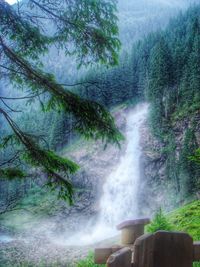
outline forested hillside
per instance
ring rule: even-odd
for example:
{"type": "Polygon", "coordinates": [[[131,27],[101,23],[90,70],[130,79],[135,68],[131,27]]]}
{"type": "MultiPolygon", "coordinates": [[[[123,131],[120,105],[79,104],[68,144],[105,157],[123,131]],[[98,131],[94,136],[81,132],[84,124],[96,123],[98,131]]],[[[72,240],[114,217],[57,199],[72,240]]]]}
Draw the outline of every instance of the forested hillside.
{"type": "MultiPolygon", "coordinates": [[[[66,242],[82,242],[89,228],[89,239],[99,240],[95,234],[99,231],[97,220],[105,227],[111,221],[114,227],[116,222],[105,215],[115,214],[117,218],[116,206],[125,209],[135,205],[135,212],[133,216],[152,216],[153,212],[161,206],[165,210],[171,210],[200,197],[200,8],[199,1],[175,0],[136,0],[120,0],[116,9],[116,1],[68,1],[64,1],[34,0],[22,1],[12,7],[0,0],[0,35],[0,150],[0,255],[0,264],[13,265],[20,254],[19,264],[29,261],[35,267],[44,258],[49,267],[56,260],[62,266],[87,254],[88,247],[73,251],[66,242]],[[11,243],[4,246],[4,234],[11,236],[11,243]],[[58,3],[64,4],[61,9],[58,3]],[[126,204],[120,205],[120,201],[126,204]],[[121,165],[123,170],[118,169],[121,165]]],[[[187,231],[192,233],[190,226],[187,219],[187,231]]],[[[178,228],[184,231],[185,221],[178,228]]],[[[173,222],[178,215],[172,214],[173,222]]]]}
{"type": "MultiPolygon", "coordinates": [[[[159,140],[160,144],[159,152],[166,165],[166,176],[174,185],[175,190],[183,196],[191,196],[199,190],[199,167],[195,160],[188,162],[188,157],[193,156],[199,146],[198,127],[198,113],[200,102],[199,88],[200,84],[200,66],[198,58],[200,50],[200,32],[199,19],[200,7],[195,5],[186,12],[181,13],[176,19],[172,19],[166,29],[160,29],[165,27],[170,17],[177,13],[180,8],[184,9],[188,6],[188,2],[176,1],[173,5],[169,2],[161,2],[153,1],[148,4],[144,1],[133,5],[127,1],[119,4],[119,17],[120,35],[123,46],[119,65],[110,69],[102,67],[81,70],[80,75],[74,70],[75,62],[71,60],[70,70],[66,71],[64,76],[65,61],[61,61],[58,65],[54,63],[60,56],[52,49],[52,59],[47,57],[45,68],[54,71],[57,78],[63,83],[69,85],[70,81],[77,82],[77,86],[70,88],[85,99],[96,101],[109,109],[120,104],[129,104],[146,101],[152,104],[149,119],[149,124],[154,137],[159,140]],[[177,140],[177,123],[184,121],[186,125],[182,132],[181,140],[177,140]],[[131,46],[131,52],[126,52],[131,46]],[[68,72],[73,76],[68,77],[68,72]]],[[[45,135],[49,148],[59,151],[65,146],[72,143],[78,137],[73,130],[77,125],[72,115],[67,115],[63,112],[55,112],[43,113],[39,111],[40,105],[32,105],[31,100],[26,112],[22,116],[20,113],[15,116],[21,127],[25,132],[27,128],[33,134],[45,135]]],[[[25,101],[11,103],[13,108],[24,106],[25,101]]],[[[1,129],[1,135],[4,136],[10,132],[4,125],[1,129]]],[[[13,189],[20,197],[20,189],[14,183],[13,189]]],[[[12,96],[16,97],[16,92],[9,86],[9,91],[12,96]]],[[[3,158],[9,156],[10,150],[4,150],[3,158]]],[[[6,89],[1,85],[1,94],[4,95],[6,89]]],[[[44,99],[40,99],[41,106],[44,99]]],[[[10,195],[14,196],[12,190],[10,195]]]]}
{"type": "MultiPolygon", "coordinates": [[[[99,102],[108,108],[110,108],[124,102],[137,102],[141,97],[143,89],[136,95],[136,88],[134,84],[136,81],[133,74],[135,68],[133,60],[130,56],[130,52],[124,52],[124,50],[130,51],[133,43],[149,33],[157,29],[164,28],[168,22],[170,17],[178,13],[181,9],[185,9],[189,5],[189,1],[175,1],[172,5],[168,3],[160,1],[134,1],[134,4],[129,1],[119,1],[118,7],[119,27],[120,38],[122,43],[122,53],[119,66],[109,69],[105,67],[99,67],[89,70],[85,66],[80,69],[76,68],[76,59],[65,55],[63,50],[58,52],[57,47],[51,47],[49,54],[45,55],[43,64],[46,71],[52,72],[61,84],[66,85],[66,89],[78,92],[80,96],[94,100],[99,102]],[[84,84],[75,88],[69,85],[75,84],[76,82],[84,84]]],[[[23,109],[25,113],[15,112],[12,115],[20,125],[21,129],[29,132],[34,135],[39,135],[48,140],[48,148],[59,151],[64,147],[71,144],[76,139],[77,135],[74,131],[76,124],[72,115],[68,115],[64,112],[50,111],[47,113],[42,113],[44,97],[42,96],[35,102],[29,99],[27,106],[27,99],[23,99],[14,101],[14,98],[25,95],[6,82],[1,80],[0,93],[1,96],[9,95],[10,100],[5,99],[6,103],[14,110],[19,110],[23,109]]],[[[12,200],[14,201],[27,192],[24,188],[29,188],[29,182],[12,181],[8,183],[4,181],[4,190],[3,194],[7,194],[7,198],[2,198],[3,203],[12,200]]],[[[1,136],[5,136],[12,133],[4,122],[1,128],[1,136]]],[[[4,150],[0,156],[6,159],[12,153],[10,149],[4,150]]],[[[52,24],[45,23],[44,28],[48,30],[52,35],[52,24]]],[[[27,10],[26,1],[20,1],[20,9],[27,10]]],[[[32,8],[31,12],[37,17],[41,12],[32,8]]],[[[139,75],[143,76],[142,69],[139,75]]],[[[17,10],[17,5],[13,7],[17,10]]]]}
{"type": "Polygon", "coordinates": [[[175,19],[171,20],[166,30],[158,31],[150,34],[133,45],[131,54],[125,53],[121,56],[121,62],[120,66],[109,70],[94,70],[89,72],[85,81],[97,82],[97,86],[90,87],[84,90],[78,89],[81,95],[97,101],[108,107],[127,102],[147,101],[151,104],[150,108],[149,123],[151,131],[155,137],[160,143],[159,153],[166,165],[166,179],[173,183],[175,191],[181,194],[182,198],[192,195],[199,191],[199,179],[200,169],[195,159],[189,160],[190,156],[195,155],[195,152],[199,146],[199,119],[200,97],[200,64],[199,60],[200,46],[200,6],[193,6],[185,13],[180,15],[175,19]],[[178,127],[178,123],[184,125],[178,127]],[[182,135],[180,138],[180,131],[182,135]]]}
{"type": "Polygon", "coordinates": [[[166,31],[157,33],[149,36],[144,43],[139,43],[136,49],[136,54],[144,60],[139,66],[142,70],[144,74],[141,80],[136,71],[134,76],[138,78],[136,85],[139,91],[141,83],[145,99],[151,103],[150,118],[149,122],[151,130],[156,137],[162,144],[163,148],[160,152],[165,159],[166,165],[166,177],[173,182],[176,192],[181,194],[182,198],[192,195],[199,190],[199,178],[200,170],[196,160],[190,158],[199,146],[199,130],[200,82],[199,78],[200,72],[199,58],[200,40],[199,7],[197,6],[189,9],[186,13],[171,21],[166,31]]]}

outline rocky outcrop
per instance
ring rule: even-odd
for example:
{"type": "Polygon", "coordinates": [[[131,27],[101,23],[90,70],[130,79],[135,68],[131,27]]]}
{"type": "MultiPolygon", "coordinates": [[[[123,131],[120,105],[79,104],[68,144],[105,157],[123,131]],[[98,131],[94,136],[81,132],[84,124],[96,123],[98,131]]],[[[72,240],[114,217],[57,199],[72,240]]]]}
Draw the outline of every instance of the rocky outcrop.
{"type": "MultiPolygon", "coordinates": [[[[120,148],[112,145],[110,145],[104,150],[104,145],[100,142],[80,142],[75,148],[68,152],[64,152],[64,156],[73,160],[81,166],[80,170],[73,178],[73,183],[76,189],[75,200],[74,206],[70,207],[63,202],[58,204],[59,207],[55,215],[57,218],[56,230],[58,231],[58,227],[60,228],[60,232],[67,228],[69,232],[77,231],[82,228],[83,225],[87,225],[88,219],[95,218],[99,211],[99,203],[102,193],[103,185],[106,178],[113,171],[123,154],[126,146],[125,141],[120,148]]],[[[117,124],[122,133],[124,132],[126,127],[126,108],[118,110],[114,114],[117,124]]]]}
{"type": "MultiPolygon", "coordinates": [[[[142,215],[143,214],[151,213],[160,207],[170,210],[170,209],[178,204],[178,202],[184,201],[184,197],[179,196],[179,193],[176,191],[174,181],[170,180],[168,176],[168,171],[169,165],[168,158],[165,152],[164,152],[168,143],[162,142],[155,138],[152,134],[147,119],[141,128],[141,145],[142,149],[141,166],[141,181],[139,191],[139,204],[142,215]]],[[[174,142],[174,146],[175,160],[178,164],[183,147],[186,131],[190,128],[194,133],[199,147],[200,145],[200,113],[198,112],[192,115],[188,115],[188,117],[177,120],[171,124],[171,130],[173,134],[174,142]]]]}
{"type": "Polygon", "coordinates": [[[155,138],[151,133],[147,119],[143,124],[140,130],[141,132],[141,142],[140,142],[142,150],[141,163],[141,170],[140,185],[138,195],[139,201],[139,205],[142,215],[146,215],[158,207],[156,206],[161,204],[164,198],[163,191],[161,193],[161,189],[165,182],[166,178],[165,171],[165,160],[166,160],[164,156],[161,152],[164,145],[155,138]]]}

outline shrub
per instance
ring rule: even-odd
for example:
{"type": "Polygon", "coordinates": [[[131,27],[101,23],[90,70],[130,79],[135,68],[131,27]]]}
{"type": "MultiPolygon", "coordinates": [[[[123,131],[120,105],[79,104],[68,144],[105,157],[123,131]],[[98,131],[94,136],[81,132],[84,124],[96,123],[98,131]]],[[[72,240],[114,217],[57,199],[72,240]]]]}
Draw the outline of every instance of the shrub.
{"type": "Polygon", "coordinates": [[[147,227],[147,232],[152,233],[154,233],[160,230],[170,231],[174,229],[173,228],[172,226],[165,215],[164,214],[161,208],[155,213],[155,215],[151,223],[147,227]]]}

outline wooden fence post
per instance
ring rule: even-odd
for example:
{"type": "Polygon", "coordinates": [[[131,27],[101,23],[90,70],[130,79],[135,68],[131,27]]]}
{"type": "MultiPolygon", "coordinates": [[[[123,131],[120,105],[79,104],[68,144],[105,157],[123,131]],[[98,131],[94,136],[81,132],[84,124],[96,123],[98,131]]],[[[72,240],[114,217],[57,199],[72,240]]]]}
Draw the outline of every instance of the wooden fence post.
{"type": "Polygon", "coordinates": [[[116,229],[121,230],[121,243],[124,245],[129,245],[134,244],[134,243],[136,239],[144,234],[144,228],[146,224],[150,223],[150,219],[148,218],[141,218],[143,219],[128,220],[123,222],[116,227],[118,228],[116,229]]]}
{"type": "Polygon", "coordinates": [[[131,267],[132,265],[132,252],[130,248],[122,248],[122,249],[114,253],[108,258],[107,263],[107,267],[131,267]]]}
{"type": "Polygon", "coordinates": [[[111,255],[119,250],[123,248],[124,247],[118,246],[113,246],[113,247],[97,248],[95,250],[94,256],[94,260],[95,264],[105,264],[110,256],[111,255]]]}
{"type": "Polygon", "coordinates": [[[133,263],[134,261],[134,266],[139,267],[192,267],[193,261],[193,241],[191,237],[186,233],[172,232],[158,231],[157,233],[148,235],[144,235],[136,240],[134,250],[134,256],[133,263]]]}
{"type": "Polygon", "coordinates": [[[194,241],[193,250],[193,261],[195,262],[196,261],[200,261],[200,241],[196,241],[195,243],[194,241]]]}
{"type": "Polygon", "coordinates": [[[134,245],[134,255],[133,259],[134,267],[152,267],[153,265],[153,253],[154,239],[154,235],[152,234],[146,234],[137,239],[134,245]]]}

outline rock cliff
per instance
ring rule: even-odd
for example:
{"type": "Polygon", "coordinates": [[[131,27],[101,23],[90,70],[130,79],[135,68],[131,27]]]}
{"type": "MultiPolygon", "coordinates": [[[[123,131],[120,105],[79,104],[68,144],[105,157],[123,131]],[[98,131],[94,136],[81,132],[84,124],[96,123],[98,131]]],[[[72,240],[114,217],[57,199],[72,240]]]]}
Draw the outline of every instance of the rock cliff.
{"type": "MultiPolygon", "coordinates": [[[[168,210],[182,203],[187,199],[184,190],[184,182],[182,176],[181,177],[180,162],[184,147],[184,141],[189,129],[194,136],[192,141],[196,143],[196,147],[200,147],[200,113],[196,112],[195,114],[191,114],[186,117],[176,119],[171,124],[171,129],[172,137],[166,142],[158,140],[152,135],[148,121],[147,119],[141,128],[141,145],[142,149],[141,166],[141,181],[139,191],[139,204],[143,214],[151,213],[151,211],[155,211],[157,208],[162,207],[168,210]],[[180,182],[180,187],[178,190],[175,179],[173,180],[170,176],[170,170],[174,165],[176,169],[176,179],[180,182]],[[166,153],[170,142],[174,142],[170,152],[166,153]],[[170,162],[170,153],[174,155],[174,158],[170,162]]],[[[194,198],[198,195],[198,188],[191,197],[194,198]]],[[[184,179],[189,179],[192,177],[187,177],[184,179]]]]}

